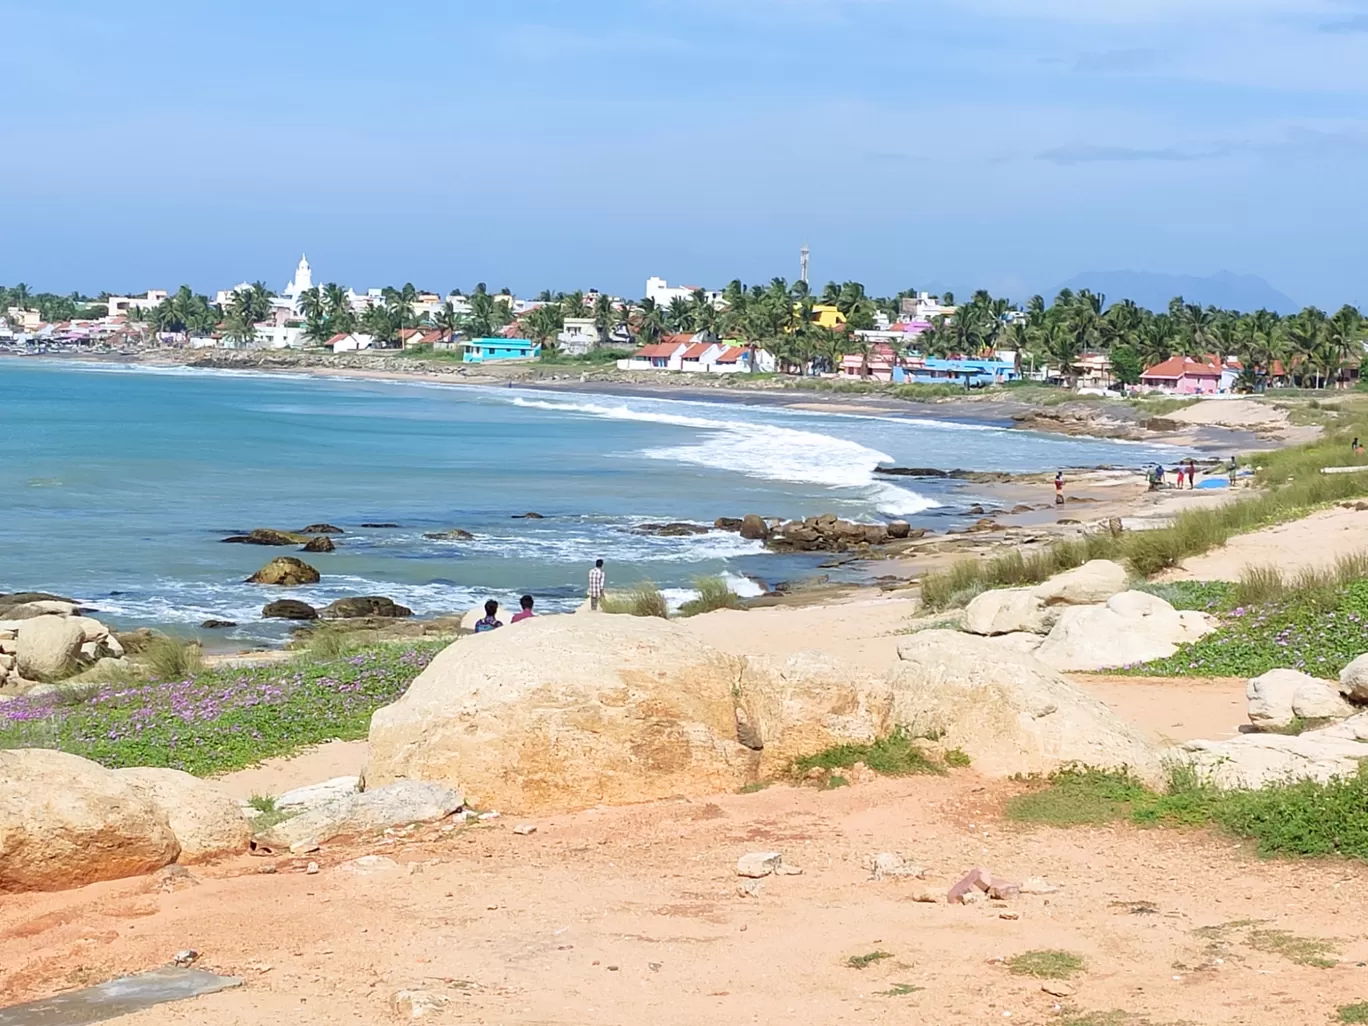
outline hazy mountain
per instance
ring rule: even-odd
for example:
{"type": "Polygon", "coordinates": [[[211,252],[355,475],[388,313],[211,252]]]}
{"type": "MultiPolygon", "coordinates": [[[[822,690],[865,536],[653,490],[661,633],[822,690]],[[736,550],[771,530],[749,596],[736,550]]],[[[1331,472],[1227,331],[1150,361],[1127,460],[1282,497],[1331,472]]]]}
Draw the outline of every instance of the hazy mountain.
{"type": "Polygon", "coordinates": [[[1049,302],[1063,287],[1078,291],[1085,288],[1105,295],[1109,304],[1128,298],[1156,312],[1164,311],[1173,297],[1182,296],[1186,302],[1248,312],[1262,308],[1284,314],[1297,313],[1302,306],[1260,277],[1222,272],[1206,277],[1175,275],[1130,271],[1082,272],[1045,296],[1049,302]]]}

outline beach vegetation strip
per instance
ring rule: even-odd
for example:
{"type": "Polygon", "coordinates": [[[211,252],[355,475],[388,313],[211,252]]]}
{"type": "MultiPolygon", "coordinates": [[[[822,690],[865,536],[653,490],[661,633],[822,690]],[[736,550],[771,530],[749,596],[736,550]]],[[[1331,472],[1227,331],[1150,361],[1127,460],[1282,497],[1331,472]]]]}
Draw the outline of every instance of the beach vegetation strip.
{"type": "Polygon", "coordinates": [[[1151,789],[1127,772],[1073,767],[1028,782],[1028,789],[1006,802],[1005,817],[1020,823],[1065,828],[1127,821],[1141,827],[1214,827],[1236,837],[1254,841],[1262,855],[1299,856],[1342,856],[1368,862],[1368,768],[1353,776],[1322,781],[1307,780],[1270,785],[1258,790],[1220,790],[1205,783],[1189,769],[1174,766],[1163,789],[1151,789]]]}
{"type": "Polygon", "coordinates": [[[446,642],[375,645],[335,658],[322,659],[309,655],[267,667],[210,669],[142,683],[107,684],[74,697],[58,692],[0,703],[0,748],[44,747],[67,751],[112,768],[143,766],[176,768],[202,777],[236,770],[322,742],[366,738],[372,712],[399,699],[446,642]]]}
{"type": "MultiPolygon", "coordinates": [[[[1348,458],[1349,438],[1338,435],[1317,443],[1258,455],[1251,460],[1261,492],[1215,507],[1183,511],[1169,527],[1117,535],[1101,532],[1055,542],[1029,554],[1014,550],[990,559],[964,559],[921,580],[923,607],[934,612],[962,605],[986,590],[1035,584],[1094,559],[1110,559],[1125,563],[1136,576],[1146,578],[1178,565],[1181,560],[1215,549],[1237,535],[1296,519],[1323,506],[1368,494],[1368,474],[1322,474],[1325,467],[1368,461],[1361,455],[1348,458]]],[[[1368,425],[1360,433],[1368,436],[1368,425]]]]}

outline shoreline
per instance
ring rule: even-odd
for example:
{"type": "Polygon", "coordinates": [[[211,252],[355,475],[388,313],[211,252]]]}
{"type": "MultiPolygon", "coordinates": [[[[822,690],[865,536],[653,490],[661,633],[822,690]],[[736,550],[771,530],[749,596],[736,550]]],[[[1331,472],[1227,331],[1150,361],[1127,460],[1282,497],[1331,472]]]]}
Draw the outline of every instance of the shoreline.
{"type": "Polygon", "coordinates": [[[212,351],[159,349],[132,353],[0,353],[0,361],[11,359],[156,369],[185,368],[208,372],[297,376],[324,379],[484,388],[511,387],[550,393],[570,393],[771,408],[813,413],[961,424],[1180,449],[1207,456],[1260,452],[1280,448],[1296,440],[1218,424],[1168,425],[1168,430],[1148,430],[1125,400],[1085,399],[1047,407],[999,394],[975,394],[929,401],[906,399],[871,391],[849,393],[758,381],[750,386],[705,384],[688,376],[590,367],[578,372],[572,367],[516,363],[467,369],[466,365],[426,361],[397,353],[333,355],[287,350],[212,351]],[[1053,413],[1063,407],[1070,407],[1063,416],[1053,413]]]}

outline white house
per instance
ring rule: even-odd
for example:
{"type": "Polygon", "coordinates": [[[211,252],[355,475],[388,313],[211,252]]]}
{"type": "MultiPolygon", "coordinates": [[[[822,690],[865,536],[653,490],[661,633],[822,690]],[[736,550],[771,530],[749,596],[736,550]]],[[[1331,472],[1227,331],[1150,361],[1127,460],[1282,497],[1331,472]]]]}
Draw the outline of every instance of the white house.
{"type": "Polygon", "coordinates": [[[931,322],[936,316],[949,317],[953,315],[957,308],[953,306],[943,305],[938,297],[922,291],[915,298],[911,297],[905,298],[901,301],[900,312],[904,320],[924,321],[931,322]]]}
{"type": "Polygon", "coordinates": [[[671,336],[664,341],[644,346],[625,359],[617,361],[618,369],[631,370],[681,370],[682,355],[690,346],[689,341],[680,341],[680,336],[671,336]]]}
{"type": "Polygon", "coordinates": [[[303,326],[280,324],[268,321],[256,324],[256,345],[266,348],[279,349],[293,349],[302,348],[305,343],[303,337],[303,326]]]}
{"type": "Polygon", "coordinates": [[[168,292],[164,290],[149,290],[144,297],[133,297],[111,296],[107,298],[108,316],[113,317],[127,313],[131,310],[148,310],[154,308],[168,298],[168,292]]]}
{"type": "Polygon", "coordinates": [[[584,355],[598,347],[602,341],[600,334],[593,318],[565,318],[561,331],[556,338],[560,349],[570,355],[584,355]]]}
{"type": "Polygon", "coordinates": [[[375,341],[374,337],[368,334],[356,333],[343,334],[339,333],[325,342],[325,346],[332,349],[334,353],[355,351],[373,348],[375,341]]]}
{"type": "Polygon", "coordinates": [[[680,369],[686,372],[706,373],[711,371],[717,357],[727,348],[719,343],[706,341],[701,341],[690,344],[680,356],[680,369]]]}
{"type": "Polygon", "coordinates": [[[751,349],[734,346],[724,346],[714,359],[710,368],[712,373],[742,373],[761,372],[772,373],[775,369],[776,363],[772,355],[762,349],[751,349]]]}
{"type": "Polygon", "coordinates": [[[692,300],[695,292],[703,291],[705,300],[715,307],[720,305],[722,298],[722,292],[713,290],[703,290],[696,286],[669,286],[665,279],[658,277],[647,278],[645,298],[653,300],[658,308],[667,309],[677,300],[692,300]]]}

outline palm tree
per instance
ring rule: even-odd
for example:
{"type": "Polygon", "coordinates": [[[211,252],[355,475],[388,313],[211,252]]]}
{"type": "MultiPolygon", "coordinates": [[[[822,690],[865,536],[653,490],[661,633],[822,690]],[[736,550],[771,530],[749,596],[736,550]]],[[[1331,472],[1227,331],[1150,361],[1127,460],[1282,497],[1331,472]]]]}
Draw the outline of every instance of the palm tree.
{"type": "Polygon", "coordinates": [[[556,337],[562,328],[564,319],[561,305],[554,303],[545,303],[535,308],[522,319],[523,329],[528,332],[530,338],[541,345],[544,351],[552,351],[555,347],[556,337]]]}
{"type": "Polygon", "coordinates": [[[599,294],[594,303],[592,315],[600,343],[606,343],[614,323],[615,314],[611,297],[605,294],[599,294]]]}
{"type": "Polygon", "coordinates": [[[1041,341],[1044,352],[1050,359],[1059,364],[1061,376],[1068,387],[1072,388],[1077,378],[1076,364],[1084,349],[1086,326],[1082,321],[1069,322],[1057,322],[1049,326],[1042,335],[1041,341]]]}
{"type": "Polygon", "coordinates": [[[582,318],[585,313],[585,300],[583,291],[577,291],[563,295],[560,305],[565,317],[576,318],[582,318]]]}
{"type": "Polygon", "coordinates": [[[434,326],[443,333],[444,340],[448,346],[460,327],[461,318],[454,308],[452,303],[448,298],[437,312],[433,320],[434,326]]]}
{"type": "Polygon", "coordinates": [[[654,299],[648,297],[641,302],[641,316],[638,329],[638,333],[646,343],[655,343],[665,332],[665,320],[664,315],[654,299]]]}

